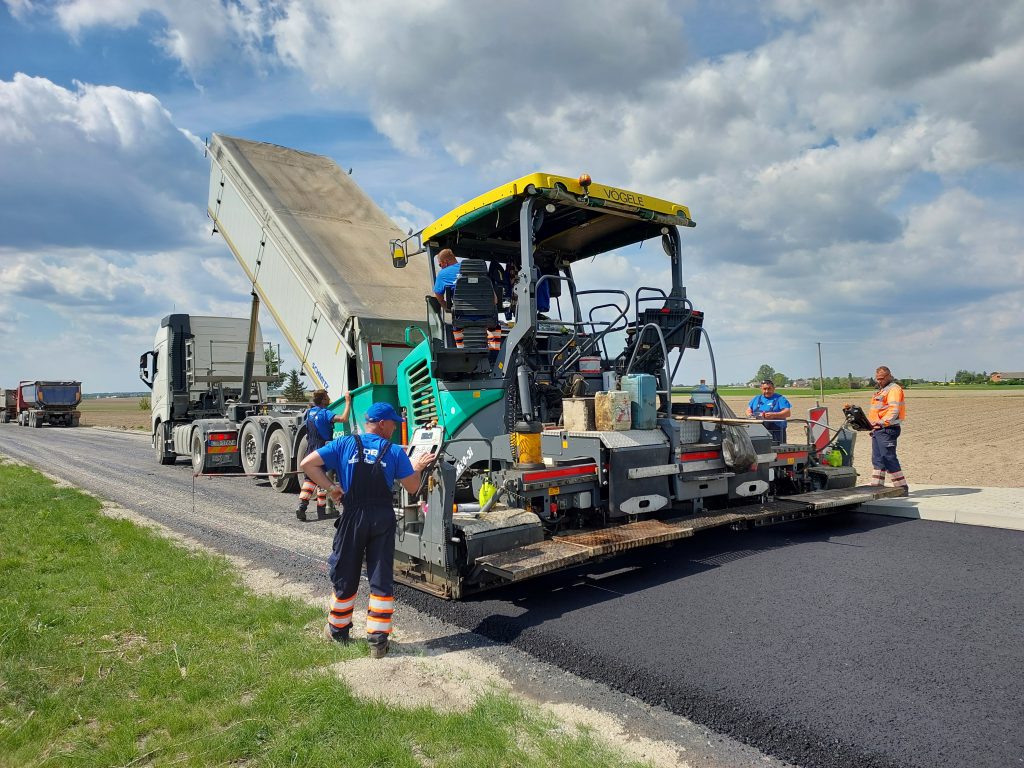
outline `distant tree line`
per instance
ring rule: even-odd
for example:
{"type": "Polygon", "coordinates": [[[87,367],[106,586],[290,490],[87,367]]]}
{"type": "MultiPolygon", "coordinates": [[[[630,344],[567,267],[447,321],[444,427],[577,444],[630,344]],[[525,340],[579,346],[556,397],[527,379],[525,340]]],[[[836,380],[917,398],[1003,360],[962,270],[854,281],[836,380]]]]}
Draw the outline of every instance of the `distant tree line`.
{"type": "MultiPolygon", "coordinates": [[[[805,380],[811,388],[838,389],[856,389],[876,386],[877,382],[871,377],[854,376],[851,371],[845,376],[823,377],[809,377],[805,380]]],[[[790,386],[794,380],[781,372],[776,371],[771,365],[765,363],[760,366],[754,378],[757,383],[769,379],[773,381],[777,387],[790,386]]],[[[954,384],[992,384],[988,372],[975,372],[958,369],[953,380],[954,384]]],[[[906,389],[916,383],[920,384],[931,383],[926,379],[898,376],[897,379],[906,389]]],[[[1003,380],[999,384],[1016,383],[1023,383],[1019,380],[1003,380]]]]}
{"type": "Polygon", "coordinates": [[[965,370],[958,370],[953,379],[956,384],[975,384],[988,383],[990,378],[988,373],[984,372],[978,373],[965,370]]]}
{"type": "MultiPolygon", "coordinates": [[[[809,386],[815,388],[822,386],[827,389],[856,389],[865,386],[866,378],[854,376],[851,372],[844,376],[819,378],[813,377],[805,379],[809,386]]],[[[785,374],[776,370],[770,365],[766,363],[760,366],[754,378],[755,382],[759,383],[765,380],[772,380],[776,387],[792,386],[794,380],[785,374]]]]}

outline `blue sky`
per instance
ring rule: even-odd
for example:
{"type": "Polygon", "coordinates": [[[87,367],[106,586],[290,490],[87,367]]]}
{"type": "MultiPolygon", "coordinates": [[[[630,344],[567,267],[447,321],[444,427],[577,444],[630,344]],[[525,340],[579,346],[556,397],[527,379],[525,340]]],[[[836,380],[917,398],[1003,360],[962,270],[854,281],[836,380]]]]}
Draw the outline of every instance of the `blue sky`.
{"type": "MultiPolygon", "coordinates": [[[[744,381],[765,362],[793,377],[814,375],[821,341],[826,375],[868,375],[881,362],[904,376],[943,378],[958,370],[1020,370],[1024,365],[1023,89],[1024,5],[1018,2],[778,0],[760,3],[569,0],[558,5],[532,0],[509,5],[437,0],[417,4],[338,0],[0,0],[0,387],[22,378],[81,378],[87,391],[137,390],[137,355],[149,348],[160,317],[172,311],[245,316],[249,288],[223,242],[209,233],[202,140],[215,131],[328,155],[337,161],[404,228],[420,225],[500,182],[540,169],[595,179],[686,203],[699,226],[684,233],[685,276],[690,296],[705,313],[722,381],[744,381]]],[[[593,266],[588,287],[657,285],[668,272],[660,249],[647,245],[593,266]]],[[[691,356],[682,380],[710,377],[707,357],[691,356]]],[[[263,317],[266,338],[280,339],[269,317],[263,317]]]]}

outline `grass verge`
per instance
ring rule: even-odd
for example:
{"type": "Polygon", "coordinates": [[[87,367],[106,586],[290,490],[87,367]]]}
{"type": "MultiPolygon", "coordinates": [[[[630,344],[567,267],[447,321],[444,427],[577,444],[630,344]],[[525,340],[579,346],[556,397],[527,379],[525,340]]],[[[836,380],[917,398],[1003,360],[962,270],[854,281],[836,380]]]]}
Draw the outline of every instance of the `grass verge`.
{"type": "Polygon", "coordinates": [[[562,728],[503,693],[484,694],[467,713],[442,713],[429,708],[401,709],[353,697],[331,665],[367,655],[364,642],[342,647],[317,639],[323,613],[298,601],[258,596],[245,590],[225,559],[189,552],[134,524],[102,516],[97,500],[54,484],[29,468],[0,464],[0,766],[280,765],[297,766],[614,766],[629,764],[584,730],[562,728]]]}

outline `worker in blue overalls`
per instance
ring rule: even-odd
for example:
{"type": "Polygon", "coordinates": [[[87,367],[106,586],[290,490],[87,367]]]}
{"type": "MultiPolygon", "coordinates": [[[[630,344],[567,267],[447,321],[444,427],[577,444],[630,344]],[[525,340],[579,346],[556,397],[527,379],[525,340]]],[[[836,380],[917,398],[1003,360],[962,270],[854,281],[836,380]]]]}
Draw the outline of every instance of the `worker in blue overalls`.
{"type": "MultiPolygon", "coordinates": [[[[333,438],[333,423],[346,423],[349,417],[351,406],[351,393],[345,392],[345,408],[341,414],[336,415],[327,409],[330,400],[326,389],[315,390],[312,396],[313,405],[308,409],[305,416],[306,434],[306,454],[301,459],[322,447],[333,438]]],[[[326,486],[317,484],[307,477],[301,488],[296,516],[300,520],[305,520],[305,515],[310,499],[315,491],[317,497],[317,519],[326,515],[326,486]]]]}
{"type": "Polygon", "coordinates": [[[349,641],[353,613],[364,556],[370,591],[367,619],[367,637],[372,658],[382,658],[388,650],[394,604],[393,591],[393,565],[396,522],[393,504],[392,486],[397,478],[408,492],[415,493],[421,484],[421,473],[433,460],[432,454],[420,453],[411,460],[402,447],[391,443],[395,429],[404,420],[390,403],[377,402],[370,406],[365,416],[365,434],[339,438],[306,457],[301,464],[302,470],[318,484],[325,483],[336,505],[344,499],[344,509],[336,524],[329,570],[333,591],[328,621],[324,629],[325,638],[341,642],[349,641]],[[335,470],[339,483],[330,483],[324,470],[335,470]]]}

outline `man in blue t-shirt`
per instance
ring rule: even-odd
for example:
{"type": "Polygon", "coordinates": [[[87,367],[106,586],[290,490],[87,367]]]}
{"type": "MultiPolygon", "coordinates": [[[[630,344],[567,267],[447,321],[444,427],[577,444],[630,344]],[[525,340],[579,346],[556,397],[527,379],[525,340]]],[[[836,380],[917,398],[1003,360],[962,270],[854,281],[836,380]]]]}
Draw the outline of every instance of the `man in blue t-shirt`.
{"type": "Polygon", "coordinates": [[[452,290],[458,278],[460,270],[460,265],[457,261],[454,253],[451,249],[445,248],[438,253],[438,262],[439,270],[432,289],[435,296],[444,308],[450,309],[450,296],[448,292],[452,290]]]}
{"type": "Polygon", "coordinates": [[[393,572],[395,520],[391,487],[397,479],[409,493],[415,493],[421,484],[420,473],[434,460],[432,454],[420,453],[411,461],[402,446],[392,444],[391,439],[398,425],[404,421],[392,405],[378,401],[366,411],[364,434],[338,438],[304,459],[301,469],[317,483],[327,483],[332,500],[338,505],[344,497],[344,509],[338,520],[329,563],[329,575],[334,586],[328,622],[323,632],[330,640],[348,642],[364,554],[370,591],[367,619],[367,635],[372,657],[379,658],[387,654],[393,609],[393,572]],[[330,483],[324,470],[335,470],[339,483],[330,483]]]}
{"type": "Polygon", "coordinates": [[[747,409],[747,416],[764,420],[764,425],[776,443],[786,443],[786,420],[791,414],[791,403],[782,395],[775,392],[775,386],[773,381],[766,379],[761,382],[761,394],[751,399],[747,409]]]}
{"type": "MultiPolygon", "coordinates": [[[[346,403],[343,412],[336,415],[328,409],[330,399],[326,389],[315,390],[312,396],[313,404],[307,411],[305,418],[306,434],[306,452],[303,458],[323,446],[333,438],[334,423],[347,423],[351,407],[351,394],[347,391],[344,396],[346,403]]],[[[298,519],[304,521],[309,502],[315,492],[317,498],[317,519],[326,515],[326,486],[319,486],[307,477],[300,490],[298,507],[295,514],[298,519]]]]}

